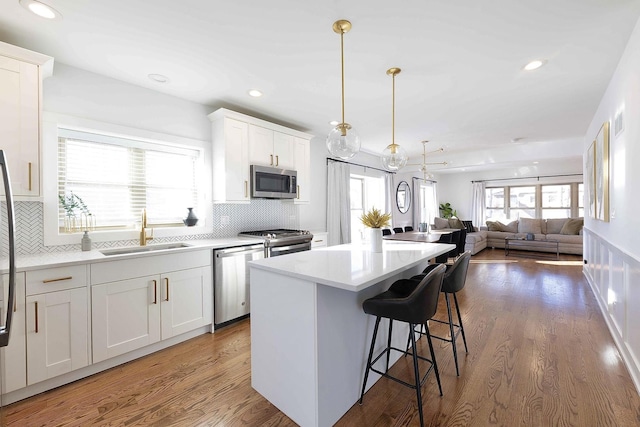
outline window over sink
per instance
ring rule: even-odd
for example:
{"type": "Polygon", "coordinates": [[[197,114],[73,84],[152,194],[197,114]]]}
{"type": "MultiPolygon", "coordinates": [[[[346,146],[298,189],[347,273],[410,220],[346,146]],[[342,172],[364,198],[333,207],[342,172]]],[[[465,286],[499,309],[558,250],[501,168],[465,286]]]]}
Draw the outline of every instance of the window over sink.
{"type": "Polygon", "coordinates": [[[205,143],[181,138],[96,122],[47,114],[56,120],[45,121],[44,144],[48,152],[45,158],[48,168],[44,168],[46,186],[45,191],[45,245],[78,243],[79,235],[87,226],[91,227],[93,241],[104,241],[136,239],[140,228],[142,210],[146,208],[148,227],[154,227],[154,236],[160,237],[206,233],[208,209],[205,203],[209,179],[205,176],[205,143]],[[187,208],[193,208],[200,219],[196,227],[185,227],[183,220],[188,213],[187,208]],[[70,200],[72,194],[75,205],[62,202],[70,200]],[[171,142],[175,139],[183,143],[171,142]]]}

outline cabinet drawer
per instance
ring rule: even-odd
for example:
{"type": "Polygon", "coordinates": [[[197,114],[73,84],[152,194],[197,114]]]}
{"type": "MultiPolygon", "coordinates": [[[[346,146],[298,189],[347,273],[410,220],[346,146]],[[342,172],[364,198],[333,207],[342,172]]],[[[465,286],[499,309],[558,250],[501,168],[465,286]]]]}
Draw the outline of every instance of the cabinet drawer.
{"type": "Polygon", "coordinates": [[[87,265],[79,265],[77,266],[61,267],[41,270],[29,271],[26,272],[26,295],[34,295],[49,292],[64,290],[87,286],[87,265]]]}

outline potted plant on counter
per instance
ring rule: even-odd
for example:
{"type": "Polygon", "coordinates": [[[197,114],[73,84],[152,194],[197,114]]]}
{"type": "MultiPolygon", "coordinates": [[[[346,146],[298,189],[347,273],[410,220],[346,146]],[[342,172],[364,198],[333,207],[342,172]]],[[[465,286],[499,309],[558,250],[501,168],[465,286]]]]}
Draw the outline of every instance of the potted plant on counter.
{"type": "Polygon", "coordinates": [[[364,226],[370,228],[370,239],[372,252],[382,252],[382,232],[381,228],[390,225],[391,215],[390,213],[383,213],[374,207],[371,210],[361,215],[360,219],[364,226]]]}

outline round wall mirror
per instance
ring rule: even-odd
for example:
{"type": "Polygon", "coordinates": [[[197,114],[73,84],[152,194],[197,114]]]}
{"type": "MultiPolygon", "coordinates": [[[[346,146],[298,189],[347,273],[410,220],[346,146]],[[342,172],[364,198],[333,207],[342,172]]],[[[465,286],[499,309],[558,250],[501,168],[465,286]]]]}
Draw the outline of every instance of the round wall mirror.
{"type": "Polygon", "coordinates": [[[397,209],[403,214],[407,213],[409,209],[411,202],[411,191],[409,185],[405,180],[399,183],[397,188],[396,195],[397,209]]]}

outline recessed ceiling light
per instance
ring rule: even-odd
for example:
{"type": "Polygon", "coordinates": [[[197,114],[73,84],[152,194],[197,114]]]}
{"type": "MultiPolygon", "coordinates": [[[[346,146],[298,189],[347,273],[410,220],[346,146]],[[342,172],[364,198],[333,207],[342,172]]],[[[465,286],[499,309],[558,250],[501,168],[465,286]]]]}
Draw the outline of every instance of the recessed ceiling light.
{"type": "Polygon", "coordinates": [[[34,0],[19,0],[20,4],[25,8],[31,12],[43,18],[52,20],[57,19],[61,19],[62,15],[56,10],[50,6],[38,1],[34,0]]]}
{"type": "Polygon", "coordinates": [[[163,83],[161,84],[167,83],[169,82],[169,78],[166,76],[159,74],[149,74],[148,77],[151,80],[157,83],[163,83]]]}
{"type": "Polygon", "coordinates": [[[535,70],[545,65],[546,61],[547,60],[534,60],[526,64],[523,68],[524,70],[529,71],[535,70]]]}
{"type": "Polygon", "coordinates": [[[248,94],[252,97],[260,97],[263,95],[262,92],[256,89],[252,89],[248,91],[248,94]]]}
{"type": "Polygon", "coordinates": [[[539,164],[539,161],[533,161],[533,164],[539,164]]]}
{"type": "Polygon", "coordinates": [[[336,126],[341,122],[337,121],[333,120],[335,121],[331,121],[328,123],[332,126],[336,126]]]}

